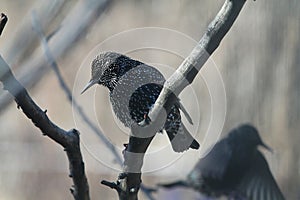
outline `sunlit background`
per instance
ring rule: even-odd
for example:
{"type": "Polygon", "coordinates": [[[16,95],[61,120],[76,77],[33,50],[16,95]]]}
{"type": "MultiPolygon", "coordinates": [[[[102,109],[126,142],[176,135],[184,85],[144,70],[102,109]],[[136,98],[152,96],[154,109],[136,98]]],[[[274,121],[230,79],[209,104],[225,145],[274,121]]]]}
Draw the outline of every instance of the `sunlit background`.
{"type": "MultiPolygon", "coordinates": [[[[100,181],[104,179],[112,181],[117,179],[120,167],[115,163],[113,155],[95,134],[79,118],[60,86],[56,76],[44,57],[39,38],[32,27],[32,10],[36,12],[46,34],[49,38],[49,45],[56,59],[64,79],[73,91],[73,95],[87,113],[122,154],[122,144],[127,142],[126,129],[115,120],[110,109],[108,90],[97,86],[83,95],[79,95],[80,91],[89,80],[91,54],[97,45],[116,34],[137,28],[158,27],[170,31],[169,39],[164,35],[141,34],[136,37],[125,37],[126,42],[114,43],[115,47],[103,46],[95,50],[115,49],[143,62],[155,65],[168,77],[180,64],[204,33],[208,25],[225,1],[171,0],[154,1],[150,0],[103,1],[87,0],[83,1],[67,0],[14,1],[0,0],[0,11],[6,14],[9,20],[0,38],[0,53],[12,68],[17,78],[23,83],[39,106],[45,110],[52,121],[66,130],[77,128],[81,132],[82,148],[92,199],[116,199],[118,195],[115,191],[101,185],[100,181]],[[154,48],[134,49],[130,46],[150,38],[156,42],[171,47],[165,51],[154,48]],[[181,48],[183,53],[178,55],[171,52],[181,48]]],[[[155,187],[157,183],[183,179],[212,141],[218,140],[218,134],[212,136],[209,126],[221,126],[220,137],[224,137],[229,130],[244,122],[249,122],[257,127],[264,141],[275,150],[273,154],[262,150],[268,161],[273,174],[286,198],[290,200],[299,199],[300,167],[300,133],[300,83],[300,56],[300,2],[296,0],[279,1],[247,1],[237,20],[209,61],[204,66],[203,71],[213,68],[218,69],[223,82],[226,96],[224,108],[218,110],[221,117],[226,108],[225,124],[211,121],[213,102],[212,104],[209,88],[205,81],[204,72],[198,75],[193,85],[183,92],[180,96],[194,120],[194,126],[189,126],[202,146],[201,151],[188,151],[184,155],[173,153],[165,135],[158,135],[150,148],[151,155],[146,159],[142,178],[145,185],[155,187]]],[[[0,89],[0,199],[10,200],[61,199],[72,199],[69,189],[72,183],[68,175],[68,161],[62,147],[44,136],[17,107],[5,90],[0,89]]],[[[169,191],[160,189],[155,195],[159,199],[197,199],[198,194],[190,190],[181,189],[169,191]]],[[[218,85],[220,80],[217,75],[212,75],[218,85]]],[[[140,199],[146,199],[141,192],[140,199]]],[[[144,46],[150,47],[151,41],[144,46]]]]}

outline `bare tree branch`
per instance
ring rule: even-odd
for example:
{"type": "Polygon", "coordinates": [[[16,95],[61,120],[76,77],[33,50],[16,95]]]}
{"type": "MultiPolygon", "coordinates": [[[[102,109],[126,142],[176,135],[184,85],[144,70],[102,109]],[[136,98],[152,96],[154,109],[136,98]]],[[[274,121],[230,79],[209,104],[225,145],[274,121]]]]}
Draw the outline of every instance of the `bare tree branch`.
{"type": "Polygon", "coordinates": [[[151,121],[155,121],[157,117],[161,112],[163,108],[167,109],[172,103],[173,99],[171,94],[175,94],[175,96],[178,96],[182,90],[192,82],[202,67],[206,62],[219,45],[221,41],[227,33],[233,24],[241,10],[246,0],[226,0],[224,4],[219,12],[215,18],[209,25],[207,30],[204,35],[190,54],[183,62],[173,74],[165,83],[163,89],[155,103],[154,107],[150,111],[148,115],[151,121]]]}
{"type": "MultiPolygon", "coordinates": [[[[22,67],[22,65],[15,66],[16,63],[20,63],[20,61],[28,53],[28,49],[32,48],[32,46],[38,42],[38,39],[34,33],[33,35],[33,31],[30,25],[31,24],[30,15],[26,14],[19,20],[18,19],[19,23],[14,29],[10,36],[14,40],[9,40],[4,43],[2,47],[6,51],[4,51],[2,56],[5,57],[6,62],[11,66],[14,66],[14,71],[15,70],[20,67],[22,67]]],[[[66,3],[66,0],[46,0],[42,1],[36,1],[32,6],[31,4],[31,9],[37,10],[37,15],[41,22],[43,28],[51,27],[60,16],[60,12],[63,8],[66,3]]]]}
{"type": "MultiPolygon", "coordinates": [[[[0,80],[3,84],[3,88],[8,91],[14,97],[17,104],[28,118],[31,119],[35,126],[41,130],[43,134],[47,136],[64,147],[65,152],[66,151],[69,162],[70,177],[72,178],[74,184],[71,189],[71,192],[75,200],[89,200],[89,188],[84,168],[84,164],[80,150],[79,133],[78,131],[74,129],[66,131],[55,125],[48,117],[45,111],[41,110],[41,109],[31,98],[26,90],[19,82],[14,76],[8,65],[0,54],[0,80]]],[[[0,28],[1,32],[5,26],[0,28]]],[[[2,19],[1,22],[2,25],[2,19]]]]}
{"type": "MultiPolygon", "coordinates": [[[[86,124],[97,134],[107,147],[112,152],[116,159],[118,164],[121,166],[123,165],[123,161],[114,145],[108,140],[105,136],[93,123],[85,113],[75,99],[74,99],[70,89],[69,89],[62,76],[59,69],[56,61],[52,55],[52,54],[48,46],[46,38],[44,34],[40,23],[35,12],[32,12],[32,24],[34,29],[37,33],[41,41],[43,49],[44,49],[45,56],[47,60],[50,64],[56,75],[59,81],[61,87],[66,94],[68,99],[71,103],[73,103],[75,109],[86,124]]],[[[151,195],[152,191],[151,189],[144,186],[142,186],[141,189],[145,194],[149,200],[153,200],[152,193],[151,195]]],[[[112,188],[117,189],[118,189],[117,184],[106,181],[102,181],[101,183],[112,188]]],[[[144,145],[139,145],[140,148],[144,145]]],[[[119,192],[121,192],[120,189],[119,192]]]]}
{"type": "Polygon", "coordinates": [[[57,76],[59,83],[61,87],[65,93],[70,103],[73,103],[74,107],[79,114],[83,120],[101,139],[104,143],[111,151],[115,156],[116,159],[119,164],[122,164],[122,160],[116,149],[104,135],[93,123],[84,112],[80,106],[75,99],[74,99],[71,91],[65,82],[61,74],[56,61],[52,54],[47,42],[46,38],[42,30],[41,24],[40,23],[35,13],[36,12],[32,12],[32,24],[33,28],[37,33],[41,41],[45,56],[50,65],[54,71],[56,76],[57,76]]]}
{"type": "MultiPolygon", "coordinates": [[[[53,57],[56,59],[63,55],[68,49],[74,45],[76,41],[90,26],[104,11],[111,3],[113,1],[105,0],[86,0],[84,1],[78,1],[74,7],[70,10],[68,14],[61,23],[60,27],[58,30],[51,38],[48,42],[49,47],[53,53],[53,57]]],[[[32,53],[30,58],[24,63],[22,65],[19,70],[14,72],[20,75],[19,81],[27,88],[30,88],[35,85],[38,81],[42,79],[43,75],[48,71],[49,67],[48,63],[45,62],[44,56],[40,49],[36,49],[35,53],[32,53]]],[[[6,108],[9,103],[13,100],[9,94],[3,92],[0,96],[0,112],[6,108]]],[[[27,26],[31,27],[31,24],[27,24],[27,26]]]]}
{"type": "Polygon", "coordinates": [[[138,199],[138,192],[141,182],[141,167],[142,169],[144,155],[153,137],[164,125],[167,114],[174,102],[174,101],[181,91],[192,82],[201,68],[219,45],[221,41],[233,24],[242,8],[246,0],[226,0],[223,6],[215,18],[210,24],[206,32],[197,45],[175,72],[165,83],[163,89],[150,112],[143,122],[138,125],[135,124],[131,129],[132,135],[124,153],[124,164],[123,173],[120,174],[118,180],[114,183],[102,181],[102,183],[116,190],[119,195],[119,199],[125,200],[126,199],[134,200],[138,199]],[[136,138],[133,136],[145,135],[153,136],[148,138],[136,138]]]}
{"type": "MultiPolygon", "coordinates": [[[[125,145],[125,149],[123,153],[124,159],[123,169],[123,173],[120,173],[116,183],[103,180],[101,183],[114,189],[118,192],[119,198],[121,200],[138,200],[138,192],[140,188],[142,188],[144,192],[151,194],[154,191],[148,188],[141,187],[141,170],[145,153],[154,136],[147,138],[138,137],[130,136],[129,143],[125,145]]],[[[141,127],[136,125],[132,130],[136,133],[139,131],[146,131],[141,127]]],[[[155,199],[152,197],[151,195],[151,199],[155,199]]],[[[150,200],[149,196],[148,197],[150,200]]]]}
{"type": "MultiPolygon", "coordinates": [[[[150,135],[154,135],[162,127],[165,120],[160,119],[164,119],[169,108],[173,103],[173,97],[179,94],[185,87],[191,83],[201,68],[217,47],[232,25],[238,15],[246,0],[226,0],[221,10],[213,21],[209,26],[208,30],[190,55],[181,65],[177,70],[166,82],[160,96],[157,100],[154,107],[150,112],[148,116],[151,121],[150,123],[144,123],[144,126],[137,125],[131,128],[132,135],[124,152],[124,172],[120,174],[116,183],[111,183],[103,180],[102,183],[118,191],[119,197],[121,199],[137,199],[137,197],[141,182],[141,169],[143,162],[144,154],[146,151],[153,138],[153,136],[142,140],[133,136],[137,136],[141,133],[146,131],[150,135]]],[[[26,113],[26,104],[24,105],[18,101],[19,94],[24,94],[30,98],[27,92],[16,80],[11,82],[3,78],[8,76],[1,76],[0,80],[4,83],[5,89],[16,95],[14,95],[18,104],[23,110],[26,115],[33,120],[31,113],[26,113]],[[23,88],[18,92],[14,91],[15,86],[23,88]]],[[[64,131],[56,127],[52,122],[45,127],[59,130],[57,135],[52,133],[46,133],[47,129],[41,128],[42,131],[47,135],[64,146],[68,139],[66,136],[76,131],[70,131],[63,135],[64,131]]],[[[1,57],[1,65],[9,67],[1,57]]],[[[44,114],[40,118],[45,118],[50,121],[42,110],[38,110],[44,114]]],[[[5,75],[13,76],[10,70],[4,73],[5,75]]],[[[39,127],[40,120],[34,121],[34,123],[39,127]]]]}
{"type": "Polygon", "coordinates": [[[22,109],[24,113],[43,133],[52,139],[56,142],[63,146],[67,154],[69,161],[70,176],[73,180],[74,186],[71,190],[75,200],[89,200],[89,189],[87,179],[85,175],[84,168],[84,164],[80,150],[79,137],[79,133],[77,130],[73,129],[69,131],[66,131],[60,128],[50,121],[46,114],[46,111],[42,111],[35,103],[31,98],[25,88],[16,80],[9,67],[0,55],[0,81],[3,83],[4,89],[9,91],[14,97],[18,107],[22,109]]]}

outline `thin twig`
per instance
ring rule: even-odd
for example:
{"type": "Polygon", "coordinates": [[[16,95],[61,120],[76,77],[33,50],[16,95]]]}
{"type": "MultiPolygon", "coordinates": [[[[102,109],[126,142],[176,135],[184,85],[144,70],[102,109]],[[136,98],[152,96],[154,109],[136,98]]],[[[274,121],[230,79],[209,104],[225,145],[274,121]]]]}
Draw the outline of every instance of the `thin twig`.
{"type": "MultiPolygon", "coordinates": [[[[79,40],[104,11],[111,5],[113,1],[105,0],[86,0],[82,1],[78,1],[70,10],[66,16],[60,23],[60,26],[55,33],[48,42],[49,48],[56,51],[52,52],[54,58],[56,59],[60,57],[68,51],[72,47],[77,44],[79,40]]],[[[28,89],[32,87],[38,83],[43,77],[49,69],[49,65],[45,61],[43,53],[37,48],[30,56],[15,72],[20,75],[19,81],[28,89]]],[[[9,94],[5,93],[0,93],[0,112],[4,110],[10,102],[14,101],[9,94]]],[[[31,24],[27,24],[26,23],[27,27],[31,27],[31,24]]],[[[13,61],[8,61],[9,64],[13,61]]]]}
{"type": "Polygon", "coordinates": [[[73,104],[75,109],[79,114],[79,115],[92,131],[94,131],[115,156],[116,160],[121,166],[123,161],[121,157],[118,153],[114,145],[110,143],[110,142],[105,136],[89,118],[85,113],[81,107],[73,96],[71,91],[64,80],[58,67],[57,63],[52,54],[50,49],[49,48],[46,38],[42,30],[41,24],[40,23],[34,11],[32,13],[32,24],[33,28],[36,32],[40,38],[45,55],[45,57],[54,71],[56,76],[58,79],[60,85],[66,95],[69,102],[73,104]]]}
{"type": "MultiPolygon", "coordinates": [[[[34,11],[32,13],[32,25],[34,29],[37,33],[40,38],[45,55],[45,56],[47,60],[50,64],[56,75],[59,81],[61,87],[67,96],[68,100],[72,103],[73,103],[75,109],[78,113],[79,115],[92,131],[96,133],[104,143],[107,147],[113,154],[118,164],[121,166],[123,165],[123,161],[121,157],[118,153],[116,148],[115,147],[96,126],[89,118],[82,109],[81,107],[73,96],[70,89],[69,89],[62,76],[59,69],[56,61],[52,55],[48,45],[47,41],[37,17],[34,11]]],[[[154,200],[153,196],[152,195],[153,190],[143,185],[141,189],[145,195],[146,195],[149,200],[154,200]]],[[[117,184],[106,181],[102,181],[101,183],[112,188],[114,187],[116,190],[117,186],[117,184]]]]}

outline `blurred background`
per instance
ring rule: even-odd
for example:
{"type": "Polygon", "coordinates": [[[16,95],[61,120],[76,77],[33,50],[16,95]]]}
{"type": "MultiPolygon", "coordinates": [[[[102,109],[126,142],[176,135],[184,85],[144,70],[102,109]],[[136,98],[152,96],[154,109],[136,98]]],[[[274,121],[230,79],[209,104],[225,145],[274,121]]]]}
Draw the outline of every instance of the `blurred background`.
{"type": "MultiPolygon", "coordinates": [[[[1,0],[0,11],[6,14],[9,20],[0,38],[0,53],[12,68],[16,76],[28,90],[30,94],[41,108],[46,109],[51,120],[59,126],[67,130],[75,127],[81,132],[82,148],[92,199],[117,199],[116,191],[100,185],[101,179],[116,180],[119,168],[110,152],[94,133],[80,120],[59,84],[55,75],[44,57],[39,38],[32,27],[32,13],[34,9],[48,39],[49,46],[69,87],[74,91],[73,95],[87,113],[121,153],[123,143],[127,142],[127,130],[115,120],[110,110],[108,92],[105,88],[95,87],[93,92],[80,96],[80,91],[88,81],[90,76],[90,62],[95,53],[108,49],[123,52],[136,59],[155,65],[168,77],[180,64],[204,33],[208,25],[222,6],[225,1],[167,0],[158,1],[148,0],[105,1],[87,0],[41,0],[37,1],[1,0]],[[184,48],[181,55],[166,51],[151,48],[127,51],[133,44],[154,35],[140,34],[136,37],[125,38],[130,47],[123,46],[127,43],[116,43],[112,46],[94,48],[100,43],[121,32],[143,27],[159,27],[181,36],[178,40],[172,33],[166,41],[166,36],[156,35],[155,41],[162,44],[168,43],[173,49],[184,48]]],[[[275,150],[273,154],[264,152],[274,176],[287,199],[299,199],[300,167],[300,133],[300,86],[298,80],[300,76],[300,12],[300,2],[296,0],[281,1],[277,0],[270,1],[247,1],[237,20],[218,48],[203,69],[214,68],[218,69],[224,83],[226,97],[225,105],[220,114],[226,109],[225,120],[219,132],[208,141],[204,139],[212,135],[209,131],[212,104],[204,72],[198,76],[193,84],[181,96],[197,127],[189,127],[202,145],[200,152],[190,151],[180,156],[172,152],[164,135],[158,135],[150,149],[151,155],[145,162],[145,172],[142,178],[145,185],[154,187],[156,183],[173,181],[185,177],[209,145],[227,134],[229,130],[244,122],[249,122],[257,127],[264,141],[275,150]]],[[[0,199],[11,200],[16,199],[72,199],[69,189],[72,183],[68,175],[68,161],[62,148],[47,137],[43,137],[38,129],[17,108],[9,94],[0,89],[0,199]]],[[[198,199],[198,194],[189,190],[178,189],[170,191],[160,190],[154,195],[159,199],[198,199]]],[[[140,199],[146,199],[144,195],[140,192],[140,199]]]]}

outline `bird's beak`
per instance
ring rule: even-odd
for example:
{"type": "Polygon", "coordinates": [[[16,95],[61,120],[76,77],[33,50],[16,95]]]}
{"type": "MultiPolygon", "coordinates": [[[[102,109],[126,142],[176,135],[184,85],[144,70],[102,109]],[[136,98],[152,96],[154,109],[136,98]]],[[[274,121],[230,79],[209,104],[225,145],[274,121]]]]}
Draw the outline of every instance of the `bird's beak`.
{"type": "Polygon", "coordinates": [[[263,147],[272,153],[273,153],[273,149],[268,146],[264,143],[262,141],[261,146],[263,147]]]}
{"type": "Polygon", "coordinates": [[[94,80],[90,80],[89,82],[84,88],[81,93],[82,94],[88,89],[92,86],[98,82],[94,80]]]}

